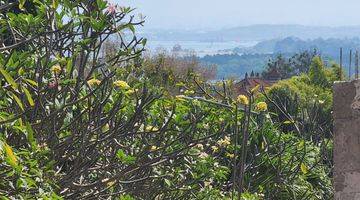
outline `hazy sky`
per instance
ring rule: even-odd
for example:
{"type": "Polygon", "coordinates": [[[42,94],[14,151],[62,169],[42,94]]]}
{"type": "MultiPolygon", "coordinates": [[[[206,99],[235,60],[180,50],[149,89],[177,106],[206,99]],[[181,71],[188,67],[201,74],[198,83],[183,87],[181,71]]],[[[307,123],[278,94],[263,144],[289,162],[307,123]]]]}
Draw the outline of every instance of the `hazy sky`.
{"type": "Polygon", "coordinates": [[[112,0],[122,5],[130,5],[137,8],[136,12],[140,12],[147,17],[146,24],[146,28],[184,29],[210,29],[218,29],[228,27],[256,24],[292,24],[315,25],[337,26],[356,25],[360,25],[360,0],[112,0]]]}

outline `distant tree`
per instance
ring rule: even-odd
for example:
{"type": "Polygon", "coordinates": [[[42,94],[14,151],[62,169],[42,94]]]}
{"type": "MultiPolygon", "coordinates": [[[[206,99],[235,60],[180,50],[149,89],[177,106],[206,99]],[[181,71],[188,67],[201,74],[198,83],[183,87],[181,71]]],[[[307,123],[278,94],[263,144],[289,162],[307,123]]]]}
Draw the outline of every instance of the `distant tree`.
{"type": "Polygon", "coordinates": [[[332,63],[329,70],[327,70],[327,74],[328,80],[330,84],[334,82],[335,81],[341,80],[345,80],[346,79],[344,70],[341,69],[339,65],[340,64],[334,63],[332,63]]]}
{"type": "Polygon", "coordinates": [[[321,59],[319,56],[315,56],[317,57],[314,57],[310,66],[309,73],[309,75],[311,83],[312,83],[319,86],[328,86],[328,83],[325,72],[325,68],[321,59]]]}
{"type": "Polygon", "coordinates": [[[191,56],[181,57],[174,54],[161,53],[150,56],[144,57],[144,66],[145,70],[143,70],[144,76],[149,77],[152,81],[154,85],[165,85],[170,87],[174,86],[176,82],[183,81],[191,81],[195,75],[204,81],[210,80],[215,78],[216,74],[216,66],[212,64],[206,64],[199,62],[198,58],[193,55],[191,56]]]}
{"type": "Polygon", "coordinates": [[[182,51],[182,49],[181,45],[177,44],[173,46],[172,51],[173,52],[177,52],[182,51]]]}
{"type": "Polygon", "coordinates": [[[319,56],[316,49],[312,50],[314,51],[304,51],[300,53],[295,54],[290,60],[290,63],[293,67],[296,74],[298,75],[302,73],[308,73],[310,66],[310,65],[312,61],[315,56],[319,56]]]}
{"type": "Polygon", "coordinates": [[[262,75],[266,78],[269,74],[271,72],[275,69],[280,73],[281,79],[286,79],[296,75],[299,75],[303,73],[308,73],[310,68],[310,66],[314,57],[319,55],[315,49],[313,50],[315,51],[306,51],[299,53],[296,54],[289,58],[286,58],[284,55],[280,54],[274,59],[269,61],[265,70],[262,75]]]}
{"type": "Polygon", "coordinates": [[[270,72],[274,70],[275,69],[280,73],[280,77],[281,79],[285,79],[291,77],[294,71],[290,63],[290,60],[285,58],[282,54],[280,54],[273,60],[269,60],[266,70],[263,73],[263,77],[267,78],[270,72]]]}

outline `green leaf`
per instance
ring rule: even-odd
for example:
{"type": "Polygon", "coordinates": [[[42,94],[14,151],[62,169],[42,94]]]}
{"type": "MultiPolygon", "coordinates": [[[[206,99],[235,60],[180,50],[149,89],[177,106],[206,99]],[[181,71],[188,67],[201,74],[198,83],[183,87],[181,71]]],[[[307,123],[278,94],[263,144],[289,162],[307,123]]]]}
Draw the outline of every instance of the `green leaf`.
{"type": "Polygon", "coordinates": [[[127,194],[125,195],[121,195],[119,199],[120,200],[136,200],[129,195],[127,194]]]}
{"type": "Polygon", "coordinates": [[[7,162],[14,168],[17,169],[18,167],[18,161],[11,146],[8,145],[8,144],[4,142],[3,145],[3,149],[4,147],[7,162]]]}
{"type": "Polygon", "coordinates": [[[303,163],[301,163],[300,168],[303,174],[307,174],[308,172],[308,167],[303,163]]]}
{"type": "Polygon", "coordinates": [[[22,79],[24,80],[30,84],[36,87],[39,85],[34,81],[29,79],[22,79]]]}
{"type": "Polygon", "coordinates": [[[14,99],[22,111],[24,111],[24,107],[20,99],[13,93],[12,94],[12,95],[14,99]]]}
{"type": "Polygon", "coordinates": [[[34,106],[35,104],[33,99],[29,91],[26,87],[21,87],[24,92],[27,99],[30,105],[30,106],[34,106]]]}
{"type": "Polygon", "coordinates": [[[251,89],[251,93],[255,93],[258,92],[259,88],[260,88],[260,84],[258,84],[253,88],[251,89]]]}
{"type": "Polygon", "coordinates": [[[305,141],[303,140],[301,140],[298,145],[298,148],[301,149],[305,146],[305,141]]]}
{"type": "Polygon", "coordinates": [[[0,65],[0,72],[4,77],[7,82],[11,85],[14,90],[16,90],[18,87],[17,83],[14,80],[6,70],[0,65]]]}
{"type": "Polygon", "coordinates": [[[97,0],[97,4],[100,10],[102,10],[106,8],[107,3],[105,1],[101,0],[97,0]]]}
{"type": "Polygon", "coordinates": [[[30,123],[28,122],[27,121],[26,126],[27,136],[28,140],[31,145],[32,149],[35,149],[36,147],[36,142],[34,138],[34,132],[32,128],[30,123]]]}
{"type": "Polygon", "coordinates": [[[126,164],[131,164],[135,163],[136,159],[135,157],[124,154],[126,153],[121,149],[119,149],[116,154],[117,158],[122,162],[126,164]]]}
{"type": "Polygon", "coordinates": [[[147,39],[145,38],[141,41],[143,46],[145,46],[147,42],[147,39]]]}
{"type": "Polygon", "coordinates": [[[22,68],[24,67],[20,67],[18,71],[19,76],[23,76],[25,73],[24,69],[22,68]]]}
{"type": "Polygon", "coordinates": [[[24,10],[24,5],[26,1],[27,0],[19,0],[19,9],[24,10]]]}
{"type": "Polygon", "coordinates": [[[287,120],[282,123],[284,124],[294,124],[296,122],[293,121],[287,120]]]}
{"type": "Polygon", "coordinates": [[[105,28],[106,25],[103,20],[99,20],[91,18],[90,21],[91,27],[95,30],[100,32],[101,31],[105,28]]]}
{"type": "Polygon", "coordinates": [[[170,180],[166,179],[164,179],[164,183],[165,182],[167,186],[171,186],[171,184],[170,180]]]}
{"type": "Polygon", "coordinates": [[[132,32],[133,33],[135,33],[135,27],[131,24],[129,24],[128,27],[132,32]]]}
{"type": "Polygon", "coordinates": [[[57,9],[59,2],[58,4],[58,0],[53,0],[52,3],[52,7],[55,9],[57,9]]]}
{"type": "Polygon", "coordinates": [[[66,72],[67,72],[70,77],[71,75],[71,73],[70,75],[73,63],[71,58],[67,60],[66,68],[66,72]]]}

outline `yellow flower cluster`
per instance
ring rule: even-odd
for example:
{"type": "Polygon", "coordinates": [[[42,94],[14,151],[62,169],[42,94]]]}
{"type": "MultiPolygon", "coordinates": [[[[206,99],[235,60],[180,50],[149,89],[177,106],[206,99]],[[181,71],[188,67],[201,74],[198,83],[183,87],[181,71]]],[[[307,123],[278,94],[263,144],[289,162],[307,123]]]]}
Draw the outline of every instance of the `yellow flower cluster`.
{"type": "Polygon", "coordinates": [[[249,102],[248,98],[244,95],[239,95],[237,98],[237,102],[243,105],[248,105],[249,103],[249,102]]]}
{"type": "Polygon", "coordinates": [[[119,80],[117,81],[116,81],[112,84],[115,84],[113,85],[121,89],[129,89],[130,87],[127,82],[119,80]]]}
{"type": "Polygon", "coordinates": [[[225,136],[224,139],[221,139],[217,141],[217,144],[221,146],[225,147],[231,144],[230,139],[228,136],[225,136]]]}
{"type": "Polygon", "coordinates": [[[100,85],[101,81],[95,78],[91,79],[86,82],[91,86],[98,85],[100,85]]]}
{"type": "Polygon", "coordinates": [[[51,72],[54,74],[59,74],[61,71],[62,70],[60,65],[58,64],[54,65],[51,67],[51,72]]]}
{"type": "Polygon", "coordinates": [[[257,111],[266,111],[267,109],[267,104],[264,102],[261,102],[257,103],[257,104],[255,108],[257,111]]]}

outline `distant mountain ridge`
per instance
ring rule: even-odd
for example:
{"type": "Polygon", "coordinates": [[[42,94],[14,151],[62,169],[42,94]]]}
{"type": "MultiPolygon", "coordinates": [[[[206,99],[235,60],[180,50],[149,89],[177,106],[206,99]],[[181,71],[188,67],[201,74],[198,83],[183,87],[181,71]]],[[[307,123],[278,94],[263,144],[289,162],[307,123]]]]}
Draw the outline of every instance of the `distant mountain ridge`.
{"type": "Polygon", "coordinates": [[[145,30],[140,34],[151,40],[169,41],[169,40],[186,41],[260,41],[274,39],[280,39],[291,36],[292,37],[296,37],[304,40],[308,39],[325,38],[323,39],[332,38],[351,38],[360,36],[360,26],[348,26],[338,27],[316,26],[292,25],[274,25],[265,24],[261,25],[257,25],[243,26],[219,30],[208,31],[192,30],[145,30]]]}
{"type": "Polygon", "coordinates": [[[287,37],[283,39],[275,39],[263,41],[252,47],[245,48],[241,47],[233,49],[234,54],[228,55],[218,55],[206,56],[200,59],[205,63],[216,64],[218,67],[218,78],[235,76],[233,77],[242,77],[245,73],[250,71],[261,72],[266,66],[268,60],[274,58],[280,54],[287,58],[304,51],[315,51],[321,55],[323,59],[326,63],[330,63],[333,61],[339,63],[340,48],[343,48],[343,65],[347,74],[349,63],[350,50],[352,50],[352,70],[354,67],[355,53],[357,49],[360,53],[360,38],[346,38],[342,39],[334,38],[325,39],[321,38],[303,40],[296,37],[287,37]]]}
{"type": "Polygon", "coordinates": [[[339,49],[343,48],[345,54],[350,50],[360,50],[360,41],[359,37],[349,38],[331,38],[325,39],[321,38],[311,39],[304,40],[297,37],[287,37],[283,39],[276,39],[268,40],[260,42],[254,46],[246,48],[240,47],[234,50],[235,53],[244,54],[242,53],[251,54],[274,54],[285,53],[290,54],[297,53],[303,51],[310,50],[310,51],[315,49],[323,55],[333,57],[331,58],[336,59],[339,55],[339,49]]]}

